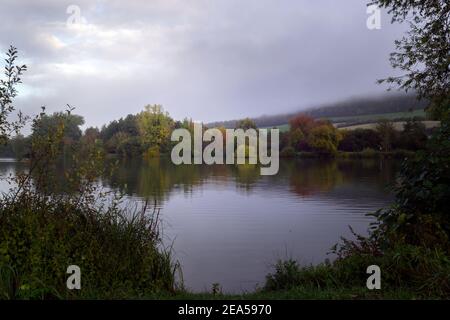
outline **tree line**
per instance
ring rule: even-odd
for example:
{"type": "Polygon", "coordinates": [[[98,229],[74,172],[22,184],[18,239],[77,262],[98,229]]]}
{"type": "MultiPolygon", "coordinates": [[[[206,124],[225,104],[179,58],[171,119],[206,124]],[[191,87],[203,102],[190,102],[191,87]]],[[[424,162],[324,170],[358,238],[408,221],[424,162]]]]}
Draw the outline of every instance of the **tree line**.
{"type": "MultiPolygon", "coordinates": [[[[0,147],[0,157],[12,157],[20,159],[32,157],[31,141],[38,136],[44,136],[62,125],[63,131],[63,138],[60,146],[64,154],[84,150],[93,146],[106,154],[130,158],[143,156],[147,158],[155,157],[169,153],[174,145],[170,138],[173,129],[183,128],[188,129],[192,134],[194,126],[192,120],[186,119],[179,121],[174,120],[160,105],[148,105],[138,114],[130,114],[101,127],[89,127],[83,132],[81,127],[84,123],[83,117],[69,112],[58,112],[50,115],[44,114],[32,125],[32,132],[29,136],[17,135],[9,139],[7,143],[0,147]]],[[[299,114],[289,120],[290,127],[289,131],[280,133],[280,146],[281,156],[288,157],[300,152],[308,152],[328,156],[334,156],[340,151],[348,152],[375,151],[389,152],[395,150],[403,150],[416,151],[424,148],[427,140],[427,131],[423,123],[414,117],[407,121],[402,131],[396,130],[392,122],[388,120],[380,120],[375,129],[366,129],[344,130],[337,129],[330,121],[322,119],[316,119],[306,114],[299,114]]],[[[257,124],[252,120],[248,118],[236,122],[235,128],[250,129],[257,129],[257,124]]],[[[218,128],[224,133],[226,129],[222,126],[218,128]]]]}
{"type": "Polygon", "coordinates": [[[281,133],[280,138],[280,147],[282,156],[292,156],[299,152],[312,152],[324,155],[336,155],[338,151],[351,152],[372,151],[389,152],[396,150],[401,150],[416,151],[424,148],[428,139],[427,130],[424,124],[416,118],[410,118],[405,124],[403,130],[399,131],[395,129],[393,122],[385,119],[379,121],[374,129],[365,129],[343,130],[337,129],[329,120],[315,119],[305,114],[301,114],[289,120],[290,127],[289,131],[281,133]]]}
{"type": "MultiPolygon", "coordinates": [[[[124,157],[156,157],[160,155],[169,153],[175,144],[170,138],[171,134],[174,129],[184,128],[193,133],[194,127],[193,121],[189,119],[178,121],[174,120],[159,104],[145,106],[144,110],[137,114],[130,114],[101,127],[89,127],[83,132],[81,127],[85,122],[82,116],[74,114],[70,111],[46,114],[44,109],[38,118],[33,122],[31,134],[27,136],[19,134],[8,137],[6,143],[0,145],[0,157],[14,157],[20,159],[33,157],[32,144],[36,138],[45,136],[60,129],[63,137],[59,146],[63,153],[83,152],[93,147],[107,154],[112,154],[124,157]]],[[[238,126],[249,128],[245,120],[238,126]]],[[[218,128],[224,132],[225,128],[218,128]]],[[[251,127],[256,128],[252,122],[251,127]]]]}

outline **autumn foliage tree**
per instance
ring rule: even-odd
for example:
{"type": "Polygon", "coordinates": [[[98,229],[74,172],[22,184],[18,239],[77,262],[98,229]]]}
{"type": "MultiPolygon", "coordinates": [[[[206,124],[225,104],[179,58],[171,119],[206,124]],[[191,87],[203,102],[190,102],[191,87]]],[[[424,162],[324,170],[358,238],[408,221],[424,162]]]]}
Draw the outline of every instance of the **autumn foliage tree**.
{"type": "Polygon", "coordinates": [[[332,155],[336,154],[339,142],[342,138],[342,136],[338,130],[329,122],[324,120],[316,120],[309,116],[302,114],[290,119],[290,130],[288,136],[289,146],[297,151],[312,151],[323,154],[332,155]]]}
{"type": "Polygon", "coordinates": [[[315,125],[315,122],[314,118],[304,114],[300,114],[295,117],[291,119],[290,120],[289,122],[291,131],[296,131],[294,130],[298,129],[303,133],[309,132],[315,125]]]}

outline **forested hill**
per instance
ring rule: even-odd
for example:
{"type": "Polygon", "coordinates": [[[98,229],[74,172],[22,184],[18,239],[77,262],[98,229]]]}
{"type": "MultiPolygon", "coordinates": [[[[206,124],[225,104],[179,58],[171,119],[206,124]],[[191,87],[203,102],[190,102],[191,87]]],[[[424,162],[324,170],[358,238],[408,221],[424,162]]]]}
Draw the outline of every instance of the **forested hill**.
{"type": "MultiPolygon", "coordinates": [[[[393,96],[389,96],[374,98],[360,98],[337,103],[324,105],[319,107],[310,108],[303,111],[274,115],[265,115],[252,119],[258,127],[269,127],[282,125],[288,123],[290,118],[300,113],[307,114],[315,118],[330,118],[389,113],[404,112],[415,110],[424,109],[426,105],[426,101],[419,101],[412,95],[399,95],[393,96]]],[[[214,127],[223,126],[227,128],[234,128],[237,120],[230,120],[228,121],[218,121],[207,124],[208,127],[214,127]]]]}

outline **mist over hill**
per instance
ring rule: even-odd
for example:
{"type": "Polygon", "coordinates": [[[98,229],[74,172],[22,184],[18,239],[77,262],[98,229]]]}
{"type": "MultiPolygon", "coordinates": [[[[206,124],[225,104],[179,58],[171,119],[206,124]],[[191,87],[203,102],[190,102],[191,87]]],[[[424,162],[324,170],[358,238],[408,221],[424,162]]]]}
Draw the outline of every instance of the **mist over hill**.
{"type": "MultiPolygon", "coordinates": [[[[407,112],[415,110],[423,110],[427,104],[425,100],[418,101],[414,95],[404,95],[398,94],[378,97],[368,97],[351,99],[339,102],[305,109],[300,111],[273,115],[263,115],[252,119],[258,127],[267,127],[283,125],[288,123],[290,118],[300,113],[306,114],[316,118],[325,118],[346,117],[362,115],[371,115],[388,113],[407,112]]],[[[223,126],[227,128],[234,128],[239,119],[224,121],[218,121],[205,124],[209,127],[216,127],[223,126]]]]}

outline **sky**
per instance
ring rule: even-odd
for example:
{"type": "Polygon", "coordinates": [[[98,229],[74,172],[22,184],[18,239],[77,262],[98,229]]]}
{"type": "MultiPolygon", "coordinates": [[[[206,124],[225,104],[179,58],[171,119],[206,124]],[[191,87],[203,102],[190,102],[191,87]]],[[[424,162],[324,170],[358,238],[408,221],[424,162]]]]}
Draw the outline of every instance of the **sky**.
{"type": "Polygon", "coordinates": [[[68,103],[76,108],[74,112],[83,116],[87,126],[100,126],[131,113],[138,113],[148,104],[160,104],[176,119],[190,118],[205,122],[283,113],[357,97],[385,94],[386,87],[376,85],[376,80],[395,74],[388,61],[389,55],[394,49],[394,40],[400,38],[406,29],[401,25],[391,25],[389,17],[382,11],[380,29],[369,30],[366,25],[368,17],[365,0],[146,0],[101,1],[83,0],[0,0],[0,49],[3,53],[11,44],[19,49],[19,62],[27,64],[29,69],[24,76],[16,106],[26,114],[36,114],[44,104],[48,112],[62,111],[68,103]]]}

